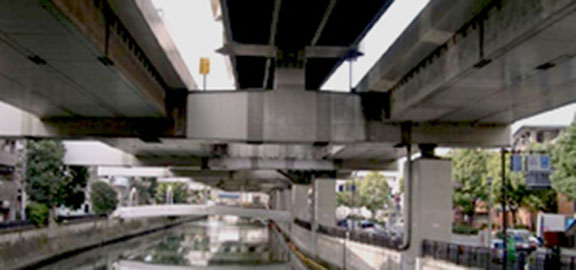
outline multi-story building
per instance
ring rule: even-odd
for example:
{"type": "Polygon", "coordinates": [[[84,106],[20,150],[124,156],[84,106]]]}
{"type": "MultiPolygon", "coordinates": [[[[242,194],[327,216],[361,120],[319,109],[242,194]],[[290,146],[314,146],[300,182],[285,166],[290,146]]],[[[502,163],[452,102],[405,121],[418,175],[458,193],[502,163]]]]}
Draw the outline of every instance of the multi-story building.
{"type": "Polygon", "coordinates": [[[517,150],[525,150],[530,144],[535,143],[545,143],[552,142],[568,127],[564,126],[543,126],[527,125],[519,128],[513,135],[512,142],[513,140],[513,148],[517,150]]]}

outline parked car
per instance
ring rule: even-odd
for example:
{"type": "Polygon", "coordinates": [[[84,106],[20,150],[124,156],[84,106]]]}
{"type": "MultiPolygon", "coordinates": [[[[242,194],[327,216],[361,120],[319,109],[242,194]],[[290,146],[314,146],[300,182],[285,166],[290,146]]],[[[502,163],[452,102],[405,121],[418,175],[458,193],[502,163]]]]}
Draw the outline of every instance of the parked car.
{"type": "Polygon", "coordinates": [[[516,246],[516,250],[521,251],[526,251],[530,252],[534,250],[539,246],[539,242],[531,240],[534,236],[533,235],[530,231],[523,229],[512,229],[507,231],[508,235],[513,238],[516,246]]]}
{"type": "Polygon", "coordinates": [[[363,229],[372,228],[374,227],[374,222],[367,220],[361,220],[359,224],[360,225],[359,227],[363,229]]]}
{"type": "Polygon", "coordinates": [[[491,258],[493,262],[503,263],[504,259],[504,244],[502,239],[493,239],[491,245],[491,258]]]}

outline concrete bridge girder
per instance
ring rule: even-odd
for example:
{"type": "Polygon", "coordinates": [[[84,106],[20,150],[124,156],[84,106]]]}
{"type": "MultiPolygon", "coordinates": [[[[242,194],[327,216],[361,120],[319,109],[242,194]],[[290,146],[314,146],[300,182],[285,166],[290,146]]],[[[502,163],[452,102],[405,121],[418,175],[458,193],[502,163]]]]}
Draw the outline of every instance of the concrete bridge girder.
{"type": "Polygon", "coordinates": [[[396,43],[379,61],[359,85],[359,91],[383,91],[391,94],[390,119],[398,121],[466,122],[508,124],[523,118],[567,104],[576,100],[573,71],[575,47],[573,36],[566,34],[574,30],[573,22],[576,17],[576,4],[571,1],[556,0],[548,1],[531,0],[458,2],[439,0],[432,2],[403,34],[396,43]],[[437,32],[439,30],[447,31],[443,38],[433,42],[426,39],[425,33],[437,32]],[[410,65],[388,65],[396,62],[405,55],[411,55],[410,65]],[[443,7],[447,10],[438,14],[443,7]],[[434,13],[439,15],[430,20],[434,13]]]}
{"type": "MultiPolygon", "coordinates": [[[[390,143],[395,144],[401,142],[401,123],[385,120],[385,109],[367,115],[366,111],[372,109],[364,107],[361,95],[305,91],[301,89],[267,91],[239,91],[233,92],[191,93],[188,98],[188,114],[187,135],[188,139],[207,139],[264,143],[327,143],[338,144],[375,143],[390,143]]],[[[449,146],[504,146],[509,144],[509,126],[494,124],[478,124],[467,122],[424,122],[414,124],[412,130],[413,144],[435,144],[449,146]]],[[[380,101],[385,104],[388,100],[384,99],[380,101]]]]}

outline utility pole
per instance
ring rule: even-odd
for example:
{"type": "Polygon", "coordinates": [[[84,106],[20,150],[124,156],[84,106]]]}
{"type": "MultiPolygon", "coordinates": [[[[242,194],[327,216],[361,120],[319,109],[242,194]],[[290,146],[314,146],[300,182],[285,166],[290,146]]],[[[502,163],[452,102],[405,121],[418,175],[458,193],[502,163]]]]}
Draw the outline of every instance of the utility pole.
{"type": "Polygon", "coordinates": [[[501,165],[502,187],[502,204],[503,226],[503,264],[502,269],[506,270],[508,261],[507,246],[507,212],[506,208],[507,202],[507,192],[506,175],[505,171],[506,167],[506,149],[502,148],[501,151],[501,165]]]}

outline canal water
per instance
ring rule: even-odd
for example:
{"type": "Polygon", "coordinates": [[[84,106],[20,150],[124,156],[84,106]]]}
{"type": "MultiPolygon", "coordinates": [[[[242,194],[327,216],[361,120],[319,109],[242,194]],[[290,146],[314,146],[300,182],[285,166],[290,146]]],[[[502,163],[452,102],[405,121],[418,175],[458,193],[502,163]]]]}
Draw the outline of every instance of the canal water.
{"type": "Polygon", "coordinates": [[[100,269],[105,270],[166,269],[290,269],[290,253],[281,243],[278,235],[261,222],[233,217],[212,217],[207,219],[188,223],[162,231],[156,232],[116,243],[92,249],[41,267],[40,269],[100,269]]]}

